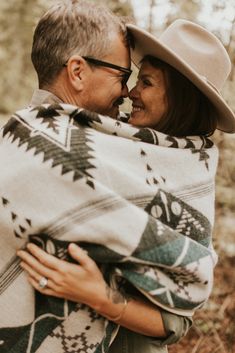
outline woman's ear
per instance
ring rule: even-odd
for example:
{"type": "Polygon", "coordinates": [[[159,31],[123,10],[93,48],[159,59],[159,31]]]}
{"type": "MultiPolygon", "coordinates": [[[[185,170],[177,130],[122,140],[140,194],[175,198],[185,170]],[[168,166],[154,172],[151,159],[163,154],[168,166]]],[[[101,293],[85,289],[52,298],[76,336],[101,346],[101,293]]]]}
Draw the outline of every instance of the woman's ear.
{"type": "Polygon", "coordinates": [[[81,56],[77,55],[72,55],[69,59],[66,65],[68,77],[70,83],[77,92],[82,91],[84,86],[84,80],[86,76],[86,70],[88,69],[85,61],[81,56]]]}

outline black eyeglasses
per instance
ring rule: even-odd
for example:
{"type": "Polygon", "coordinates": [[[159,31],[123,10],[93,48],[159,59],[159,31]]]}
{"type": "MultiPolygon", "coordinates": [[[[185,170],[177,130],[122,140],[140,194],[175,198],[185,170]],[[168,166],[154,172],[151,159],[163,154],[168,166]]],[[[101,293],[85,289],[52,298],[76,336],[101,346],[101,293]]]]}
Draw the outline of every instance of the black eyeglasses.
{"type": "Polygon", "coordinates": [[[96,59],[91,57],[83,56],[82,55],[83,59],[84,59],[88,62],[95,65],[100,66],[111,68],[115,70],[117,70],[123,73],[121,83],[123,89],[126,85],[132,72],[132,70],[119,66],[114,64],[96,59]]]}

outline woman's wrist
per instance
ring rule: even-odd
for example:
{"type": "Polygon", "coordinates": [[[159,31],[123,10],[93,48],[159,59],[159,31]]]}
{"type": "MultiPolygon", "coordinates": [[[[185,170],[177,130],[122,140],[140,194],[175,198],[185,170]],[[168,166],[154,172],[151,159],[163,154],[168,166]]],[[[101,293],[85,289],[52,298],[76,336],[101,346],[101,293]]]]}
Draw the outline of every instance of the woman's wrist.
{"type": "Polygon", "coordinates": [[[124,301],[123,306],[119,314],[115,316],[116,317],[106,315],[105,317],[109,320],[115,322],[120,322],[118,321],[122,320],[123,317],[125,313],[127,306],[128,302],[126,298],[124,298],[124,301]]]}
{"type": "Polygon", "coordinates": [[[126,298],[117,290],[110,288],[107,284],[106,288],[106,292],[102,300],[99,300],[99,301],[93,308],[101,315],[105,317],[109,320],[114,322],[118,321],[124,316],[126,309],[128,303],[126,298]]]}
{"type": "Polygon", "coordinates": [[[92,308],[98,313],[109,320],[114,322],[130,330],[147,336],[156,337],[166,337],[166,333],[160,311],[156,306],[148,302],[143,300],[136,297],[129,297],[125,298],[124,295],[117,290],[106,286],[106,290],[102,291],[102,296],[94,298],[96,300],[96,304],[92,308]]]}

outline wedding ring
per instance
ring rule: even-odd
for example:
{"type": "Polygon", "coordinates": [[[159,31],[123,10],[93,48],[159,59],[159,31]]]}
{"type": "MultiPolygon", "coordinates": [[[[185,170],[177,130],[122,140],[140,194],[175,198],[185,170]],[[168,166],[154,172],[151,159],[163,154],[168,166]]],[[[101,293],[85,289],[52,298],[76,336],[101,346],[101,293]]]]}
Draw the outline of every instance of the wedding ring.
{"type": "Polygon", "coordinates": [[[49,280],[45,277],[41,277],[41,278],[38,283],[39,287],[39,288],[43,289],[46,288],[48,281],[49,280]]]}

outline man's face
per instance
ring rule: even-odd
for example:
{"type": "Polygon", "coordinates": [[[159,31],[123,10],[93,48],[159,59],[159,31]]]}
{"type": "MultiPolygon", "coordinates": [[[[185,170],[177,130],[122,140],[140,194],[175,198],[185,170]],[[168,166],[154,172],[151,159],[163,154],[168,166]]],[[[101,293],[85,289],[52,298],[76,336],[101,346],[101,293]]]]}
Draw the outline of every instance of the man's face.
{"type": "MultiPolygon", "coordinates": [[[[107,115],[113,118],[116,118],[119,112],[119,106],[122,102],[124,97],[128,97],[128,89],[125,83],[123,86],[123,78],[126,74],[116,69],[108,67],[96,65],[90,65],[87,60],[88,69],[82,97],[82,106],[87,109],[99,113],[103,115],[107,115]]],[[[129,50],[125,45],[121,37],[115,37],[113,41],[113,49],[110,54],[102,58],[103,61],[128,69],[130,68],[130,55],[129,50]]]]}

